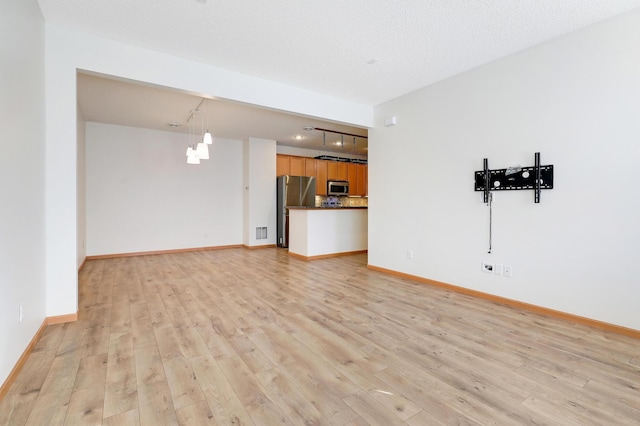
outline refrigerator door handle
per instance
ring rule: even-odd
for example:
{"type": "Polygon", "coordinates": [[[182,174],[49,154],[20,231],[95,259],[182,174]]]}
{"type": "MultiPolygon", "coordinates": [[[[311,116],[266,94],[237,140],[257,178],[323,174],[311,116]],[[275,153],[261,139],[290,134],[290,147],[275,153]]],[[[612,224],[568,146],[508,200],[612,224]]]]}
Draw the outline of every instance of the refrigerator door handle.
{"type": "Polygon", "coordinates": [[[312,182],[315,182],[311,179],[309,179],[306,185],[302,196],[302,200],[304,200],[306,199],[312,182]]]}

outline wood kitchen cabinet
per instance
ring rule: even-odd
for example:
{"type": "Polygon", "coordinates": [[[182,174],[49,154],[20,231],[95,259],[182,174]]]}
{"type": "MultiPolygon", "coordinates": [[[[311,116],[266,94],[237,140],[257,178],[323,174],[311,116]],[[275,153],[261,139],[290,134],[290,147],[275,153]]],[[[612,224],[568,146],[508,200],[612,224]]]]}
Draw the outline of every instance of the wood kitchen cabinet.
{"type": "Polygon", "coordinates": [[[290,156],[286,155],[282,155],[278,154],[276,157],[276,175],[277,177],[285,175],[290,175],[290,156]]]}
{"type": "Polygon", "coordinates": [[[327,166],[330,161],[322,160],[316,160],[316,195],[327,195],[327,166]]]}
{"type": "Polygon", "coordinates": [[[277,154],[276,159],[276,175],[311,176],[316,177],[316,195],[327,196],[327,180],[342,180],[350,182],[350,190],[349,195],[360,196],[364,196],[368,195],[368,165],[360,164],[293,156],[281,154],[277,154]]]}
{"type": "Polygon", "coordinates": [[[349,163],[342,162],[338,162],[338,180],[342,180],[347,181],[348,179],[348,165],[349,163]]]}
{"type": "Polygon", "coordinates": [[[363,195],[368,196],[368,165],[363,165],[364,173],[365,189],[364,187],[365,194],[363,195]]]}
{"type": "Polygon", "coordinates": [[[295,176],[305,176],[305,158],[303,157],[299,157],[291,156],[290,159],[290,175],[295,176]]]}
{"type": "Polygon", "coordinates": [[[279,176],[285,175],[300,176],[315,176],[315,159],[288,155],[276,154],[276,175],[279,176]]]}
{"type": "Polygon", "coordinates": [[[344,162],[332,161],[328,161],[327,170],[327,176],[328,180],[339,180],[348,181],[348,163],[344,162]]]}
{"type": "Polygon", "coordinates": [[[347,166],[347,179],[349,182],[349,195],[359,195],[357,192],[357,184],[358,180],[357,177],[357,164],[353,163],[349,163],[347,166]]]}
{"type": "Polygon", "coordinates": [[[363,196],[367,195],[366,182],[366,165],[361,164],[349,163],[347,169],[348,169],[349,195],[359,196],[363,196]]]}
{"type": "Polygon", "coordinates": [[[363,164],[357,164],[356,170],[357,174],[357,183],[356,181],[357,186],[356,195],[363,196],[367,196],[367,191],[366,172],[367,166],[363,164]]]}
{"type": "Polygon", "coordinates": [[[315,177],[316,175],[316,166],[317,160],[316,160],[312,158],[306,158],[304,159],[305,169],[304,176],[311,176],[315,177]]]}
{"type": "Polygon", "coordinates": [[[334,161],[327,161],[327,179],[330,180],[338,180],[337,175],[338,177],[337,165],[338,163],[334,161]]]}

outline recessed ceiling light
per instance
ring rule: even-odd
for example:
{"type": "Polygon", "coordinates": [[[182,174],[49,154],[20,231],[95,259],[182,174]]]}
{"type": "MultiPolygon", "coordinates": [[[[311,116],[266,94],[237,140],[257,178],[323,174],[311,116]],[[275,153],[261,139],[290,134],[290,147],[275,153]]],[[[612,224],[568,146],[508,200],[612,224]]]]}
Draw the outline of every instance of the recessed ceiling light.
{"type": "Polygon", "coordinates": [[[310,131],[314,130],[314,127],[312,126],[305,126],[304,129],[306,131],[310,131]]]}
{"type": "Polygon", "coordinates": [[[180,127],[180,124],[179,123],[171,122],[167,124],[169,125],[168,126],[173,128],[180,127]]]}
{"type": "Polygon", "coordinates": [[[303,138],[303,136],[299,135],[294,136],[294,139],[297,140],[302,140],[303,138]]]}
{"type": "Polygon", "coordinates": [[[372,65],[378,62],[379,60],[377,58],[373,58],[368,61],[367,60],[367,64],[372,65]]]}

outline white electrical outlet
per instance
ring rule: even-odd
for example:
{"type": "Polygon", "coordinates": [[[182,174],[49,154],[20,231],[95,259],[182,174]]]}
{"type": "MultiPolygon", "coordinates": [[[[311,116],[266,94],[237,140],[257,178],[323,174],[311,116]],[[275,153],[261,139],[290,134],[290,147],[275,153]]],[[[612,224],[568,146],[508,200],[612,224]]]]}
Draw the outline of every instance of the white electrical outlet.
{"type": "Polygon", "coordinates": [[[503,274],[506,277],[511,277],[512,275],[512,269],[510,265],[504,265],[503,274]]]}
{"type": "Polygon", "coordinates": [[[482,262],[481,265],[481,270],[484,272],[489,273],[493,273],[494,271],[494,264],[486,262],[482,262]]]}
{"type": "Polygon", "coordinates": [[[22,323],[24,315],[23,314],[23,307],[20,303],[19,308],[19,323],[22,323]]]}
{"type": "Polygon", "coordinates": [[[414,258],[414,254],[412,249],[408,249],[407,252],[407,257],[408,259],[412,259],[414,258]]]}

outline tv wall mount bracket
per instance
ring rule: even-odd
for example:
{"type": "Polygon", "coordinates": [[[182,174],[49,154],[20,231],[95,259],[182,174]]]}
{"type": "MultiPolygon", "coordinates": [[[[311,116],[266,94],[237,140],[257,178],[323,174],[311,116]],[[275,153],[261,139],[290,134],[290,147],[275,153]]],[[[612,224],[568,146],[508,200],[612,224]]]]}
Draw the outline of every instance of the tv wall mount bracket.
{"type": "Polygon", "coordinates": [[[523,167],[517,166],[504,169],[489,169],[488,164],[488,159],[484,157],[483,164],[483,170],[475,171],[475,191],[480,191],[484,192],[484,202],[489,204],[489,197],[490,191],[517,190],[534,190],[534,203],[540,203],[540,193],[542,189],[553,189],[553,165],[540,165],[540,153],[536,151],[534,161],[534,166],[530,167],[523,167]]]}

